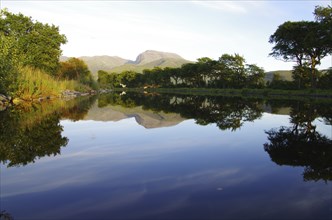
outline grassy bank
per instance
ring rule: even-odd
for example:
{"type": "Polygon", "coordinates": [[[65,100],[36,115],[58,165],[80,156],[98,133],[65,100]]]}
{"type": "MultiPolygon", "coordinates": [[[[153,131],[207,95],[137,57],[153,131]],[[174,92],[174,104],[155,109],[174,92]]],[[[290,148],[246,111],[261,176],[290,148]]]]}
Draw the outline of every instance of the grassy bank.
{"type": "Polygon", "coordinates": [[[89,89],[87,86],[83,85],[76,81],[72,80],[56,80],[49,75],[40,70],[28,67],[24,67],[19,69],[20,73],[18,78],[17,89],[13,97],[19,98],[26,101],[37,99],[41,97],[52,97],[61,95],[61,92],[66,90],[85,91],[89,89]]]}

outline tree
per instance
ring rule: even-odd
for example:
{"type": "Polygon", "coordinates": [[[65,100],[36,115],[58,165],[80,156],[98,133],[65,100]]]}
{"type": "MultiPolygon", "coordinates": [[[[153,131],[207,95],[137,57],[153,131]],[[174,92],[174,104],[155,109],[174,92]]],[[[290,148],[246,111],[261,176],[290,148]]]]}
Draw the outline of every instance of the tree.
{"type": "MultiPolygon", "coordinates": [[[[310,77],[311,73],[311,69],[307,66],[294,66],[293,69],[292,73],[292,77],[294,81],[297,85],[297,87],[298,89],[307,88],[310,86],[311,79],[310,77]]],[[[317,69],[316,71],[318,72],[317,69]]]]}
{"type": "Polygon", "coordinates": [[[81,83],[89,86],[93,88],[95,87],[95,83],[90,71],[88,68],[87,64],[82,60],[77,58],[71,58],[64,62],[60,62],[60,67],[57,76],[60,79],[74,80],[78,80],[81,83]]]}
{"type": "Polygon", "coordinates": [[[121,80],[122,81],[120,82],[128,87],[137,87],[138,77],[138,76],[142,74],[140,74],[133,71],[124,71],[120,73],[121,80]]]}
{"type": "Polygon", "coordinates": [[[330,6],[324,7],[320,6],[316,6],[314,12],[316,22],[317,21],[322,23],[331,24],[332,22],[332,7],[330,6]]]}
{"type": "Polygon", "coordinates": [[[322,75],[319,79],[318,83],[318,87],[320,88],[327,89],[332,89],[332,67],[330,67],[328,71],[327,69],[327,72],[323,74],[322,75]]]}
{"type": "MultiPolygon", "coordinates": [[[[332,42],[331,7],[324,8],[318,6],[315,10],[316,21],[306,21],[294,22],[288,21],[279,26],[274,34],[270,36],[269,42],[275,44],[270,55],[277,58],[281,58],[286,61],[295,61],[300,68],[310,66],[311,71],[310,75],[311,81],[311,85],[314,89],[316,87],[317,75],[316,66],[320,64],[322,58],[332,53],[332,42]]],[[[301,74],[298,70],[295,74],[301,74]]]]}
{"type": "Polygon", "coordinates": [[[196,60],[199,61],[195,64],[198,65],[198,70],[202,77],[203,82],[207,85],[212,81],[214,73],[215,73],[215,67],[217,63],[217,61],[210,59],[212,58],[205,57],[203,57],[196,60]]]}
{"type": "Polygon", "coordinates": [[[219,62],[220,70],[220,76],[219,80],[222,81],[222,84],[224,88],[226,84],[228,86],[226,87],[239,88],[243,88],[245,84],[245,71],[244,67],[245,59],[241,56],[239,54],[231,55],[227,54],[223,54],[219,59],[218,64],[219,62]]]}
{"type": "Polygon", "coordinates": [[[247,78],[247,82],[246,86],[256,88],[262,88],[264,85],[264,78],[265,74],[264,69],[261,68],[254,64],[246,64],[245,71],[246,76],[247,78]]]}
{"type": "Polygon", "coordinates": [[[68,142],[68,138],[63,136],[62,135],[63,128],[59,121],[60,117],[57,113],[44,116],[39,120],[35,121],[32,126],[23,126],[18,118],[21,116],[19,112],[6,112],[4,117],[0,124],[1,131],[0,138],[0,162],[9,162],[8,167],[14,166],[27,165],[28,163],[35,162],[36,159],[46,156],[56,155],[60,154],[61,147],[65,147],[68,142]]]}
{"type": "Polygon", "coordinates": [[[67,61],[63,62],[60,63],[60,68],[58,73],[58,77],[61,78],[69,80],[80,80],[82,77],[83,79],[85,78],[89,75],[90,71],[89,71],[88,67],[84,61],[73,57],[74,58],[69,58],[67,61]]]}
{"type": "Polygon", "coordinates": [[[65,35],[59,34],[59,28],[53,25],[44,24],[37,21],[33,21],[31,17],[24,16],[23,14],[13,14],[5,10],[0,10],[0,33],[4,36],[14,38],[17,43],[16,47],[20,61],[25,66],[31,66],[43,70],[52,75],[56,73],[59,66],[59,58],[62,52],[60,46],[67,42],[65,35]]]}
{"type": "Polygon", "coordinates": [[[97,80],[99,84],[100,88],[107,88],[111,86],[110,81],[110,77],[108,76],[110,76],[106,71],[100,70],[98,72],[98,80],[97,80]]]}

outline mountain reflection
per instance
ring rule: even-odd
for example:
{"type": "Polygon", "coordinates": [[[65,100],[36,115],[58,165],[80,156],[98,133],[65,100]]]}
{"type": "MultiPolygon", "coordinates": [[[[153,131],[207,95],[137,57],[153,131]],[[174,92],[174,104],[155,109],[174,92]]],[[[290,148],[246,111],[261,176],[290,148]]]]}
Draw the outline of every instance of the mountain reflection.
{"type": "Polygon", "coordinates": [[[317,117],[321,116],[326,124],[331,125],[331,116],[329,112],[330,108],[318,108],[318,106],[307,104],[309,103],[298,103],[293,106],[290,115],[290,119],[291,127],[281,127],[277,129],[272,129],[266,132],[269,142],[264,144],[264,148],[271,158],[271,160],[279,165],[300,166],[304,167],[303,178],[306,181],[314,180],[315,181],[321,180],[328,181],[332,181],[332,140],[316,131],[316,126],[312,123],[317,117]]]}
{"type": "Polygon", "coordinates": [[[0,112],[0,161],[5,164],[6,162],[8,167],[27,165],[28,163],[35,162],[36,159],[46,156],[55,156],[60,154],[60,149],[68,144],[68,138],[62,136],[63,127],[60,124],[60,119],[63,118],[74,120],[82,119],[95,99],[89,98],[87,99],[66,102],[62,101],[56,101],[34,104],[31,106],[21,106],[15,109],[11,109],[6,111],[0,112]]]}
{"type": "Polygon", "coordinates": [[[202,96],[174,95],[169,95],[165,94],[161,95],[156,94],[128,93],[126,95],[122,95],[114,93],[99,96],[98,103],[99,108],[103,108],[109,105],[114,106],[121,106],[125,108],[133,108],[137,106],[141,106],[143,110],[157,112],[171,113],[179,114],[182,118],[191,119],[195,119],[196,123],[200,125],[216,124],[219,129],[224,130],[230,130],[234,131],[240,128],[244,122],[253,121],[261,117],[263,111],[262,106],[263,101],[255,99],[248,100],[244,99],[231,97],[213,96],[206,97],[202,96]]]}

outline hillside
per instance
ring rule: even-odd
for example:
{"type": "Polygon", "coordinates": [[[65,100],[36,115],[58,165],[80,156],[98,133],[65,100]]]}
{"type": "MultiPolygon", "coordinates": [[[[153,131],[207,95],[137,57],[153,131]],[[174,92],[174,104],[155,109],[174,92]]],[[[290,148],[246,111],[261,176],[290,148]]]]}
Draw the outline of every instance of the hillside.
{"type": "Polygon", "coordinates": [[[115,67],[108,71],[111,72],[115,72],[119,73],[125,70],[132,70],[140,73],[145,69],[151,69],[155,67],[162,67],[160,68],[169,67],[180,67],[184,64],[189,62],[191,61],[175,59],[171,58],[166,58],[168,59],[161,59],[149,62],[142,65],[140,63],[140,65],[132,63],[127,63],[121,66],[115,67]]]}
{"type": "Polygon", "coordinates": [[[168,59],[175,60],[184,60],[182,57],[174,53],[163,52],[151,50],[148,50],[138,55],[134,64],[139,65],[144,65],[155,61],[162,60],[167,61],[168,59]]]}
{"type": "Polygon", "coordinates": [[[283,80],[287,81],[291,81],[293,80],[292,77],[292,71],[290,70],[277,70],[279,71],[274,71],[266,72],[265,79],[265,81],[272,81],[273,79],[274,74],[276,74],[280,75],[282,81],[283,80]]]}
{"type": "MultiPolygon", "coordinates": [[[[102,70],[110,72],[117,72],[119,73],[125,70],[132,70],[140,73],[145,69],[151,69],[155,67],[162,67],[160,68],[169,67],[179,67],[183,64],[191,62],[174,53],[162,52],[161,51],[147,50],[137,56],[136,60],[134,61],[116,56],[82,56],[78,58],[83,60],[88,66],[94,77],[96,77],[98,70],[102,70]]],[[[62,56],[59,61],[65,61],[69,59],[69,57],[62,56]]]]}
{"type": "MultiPolygon", "coordinates": [[[[126,63],[130,62],[130,60],[121,58],[122,57],[114,56],[109,56],[103,55],[105,56],[84,56],[78,57],[78,58],[83,60],[88,66],[93,75],[97,75],[98,70],[108,70],[113,68],[116,67],[124,65],[126,63]]],[[[69,57],[62,56],[61,58],[60,56],[60,61],[65,61],[69,59],[69,57]]]]}
{"type": "Polygon", "coordinates": [[[104,70],[111,69],[115,67],[120,66],[130,61],[117,56],[92,56],[94,57],[82,56],[84,57],[80,57],[80,59],[84,60],[87,64],[89,68],[92,73],[96,73],[100,70],[104,70]]]}
{"type": "Polygon", "coordinates": [[[180,56],[174,53],[163,52],[150,50],[148,50],[138,55],[135,61],[130,61],[126,63],[123,65],[112,68],[106,71],[113,72],[121,72],[125,70],[132,70],[140,73],[145,69],[151,69],[155,67],[162,67],[160,68],[169,67],[182,67],[180,66],[186,63],[190,63],[191,61],[186,60],[180,56]]]}

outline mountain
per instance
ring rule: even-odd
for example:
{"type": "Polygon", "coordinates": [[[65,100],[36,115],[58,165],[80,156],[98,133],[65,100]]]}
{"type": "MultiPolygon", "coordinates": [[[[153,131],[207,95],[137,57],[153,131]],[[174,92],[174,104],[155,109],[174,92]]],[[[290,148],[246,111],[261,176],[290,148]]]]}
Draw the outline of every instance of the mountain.
{"type": "Polygon", "coordinates": [[[132,70],[140,73],[145,69],[151,69],[155,67],[159,67],[163,68],[168,67],[180,67],[184,64],[186,63],[190,63],[191,61],[186,60],[177,54],[173,53],[156,51],[152,50],[148,50],[138,55],[135,61],[129,61],[126,63],[120,66],[115,67],[108,70],[106,71],[111,72],[117,72],[119,73],[125,70],[132,70]]]}
{"type": "MultiPolygon", "coordinates": [[[[173,53],[150,50],[148,50],[138,55],[135,61],[118,57],[119,56],[82,56],[78,58],[83,60],[88,66],[93,75],[96,77],[98,70],[103,70],[109,72],[115,72],[119,73],[125,70],[132,70],[140,73],[145,69],[151,69],[155,67],[162,67],[160,68],[169,67],[179,67],[183,64],[193,62],[186,60],[177,54],[173,53]]],[[[66,61],[70,57],[61,56],[60,61],[66,61]]]]}
{"type": "Polygon", "coordinates": [[[92,56],[94,57],[82,56],[84,57],[80,57],[80,59],[84,60],[87,64],[89,68],[92,73],[96,73],[100,70],[106,70],[111,69],[115,67],[123,65],[128,62],[129,62],[129,60],[121,58],[117,56],[92,56]]]}
{"type": "Polygon", "coordinates": [[[148,50],[138,55],[134,64],[138,65],[142,65],[153,62],[158,61],[165,61],[170,59],[173,60],[184,60],[182,57],[174,53],[163,52],[151,50],[148,50]]]}

